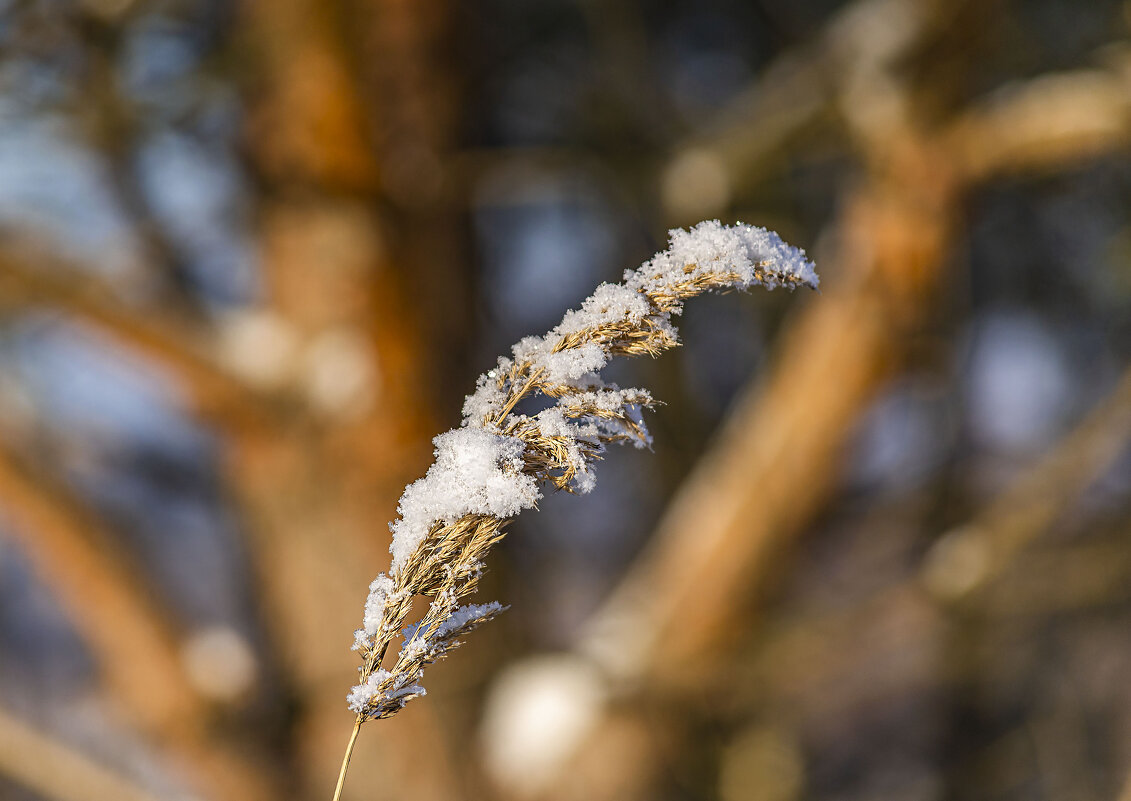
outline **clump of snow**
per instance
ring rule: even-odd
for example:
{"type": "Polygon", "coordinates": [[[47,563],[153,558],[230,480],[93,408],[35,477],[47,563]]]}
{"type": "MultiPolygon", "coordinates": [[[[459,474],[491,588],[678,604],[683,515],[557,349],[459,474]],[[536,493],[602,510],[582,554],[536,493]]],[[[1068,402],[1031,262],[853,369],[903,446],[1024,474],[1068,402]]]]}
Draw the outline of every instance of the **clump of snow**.
{"type": "Polygon", "coordinates": [[[369,702],[379,691],[379,685],[390,677],[390,673],[386,670],[378,668],[368,677],[364,683],[352,687],[350,692],[347,696],[348,707],[359,715],[365,709],[369,702]]]}
{"type": "Polygon", "coordinates": [[[402,707],[410,700],[415,697],[426,695],[427,690],[414,681],[410,684],[404,677],[383,693],[380,686],[394,675],[388,671],[378,668],[363,683],[352,687],[347,699],[348,707],[357,714],[365,714],[370,711],[370,702],[375,698],[381,698],[384,702],[392,701],[402,707]]]}
{"type": "Polygon", "coordinates": [[[533,507],[541,495],[534,479],[522,473],[524,444],[518,438],[505,436],[481,428],[465,427],[445,432],[434,439],[436,460],[424,477],[407,487],[398,505],[399,519],[391,525],[393,540],[391,547],[394,571],[404,564],[413,551],[425,538],[436,521],[450,523],[467,514],[482,514],[502,518],[512,517],[524,509],[533,507]]]}
{"type": "Polygon", "coordinates": [[[388,596],[393,592],[394,586],[392,579],[382,572],[370,585],[365,607],[363,626],[365,634],[371,636],[375,635],[381,627],[383,610],[388,596]]]}
{"type": "Polygon", "coordinates": [[[499,377],[509,373],[515,363],[505,357],[499,357],[496,367],[478,377],[476,391],[466,397],[462,412],[465,424],[481,426],[486,418],[498,414],[502,409],[506,399],[506,391],[500,386],[499,377]]]}
{"type": "Polygon", "coordinates": [[[542,371],[540,378],[549,383],[570,385],[587,375],[595,372],[604,367],[609,358],[608,350],[600,344],[595,342],[584,343],[579,346],[554,352],[554,348],[563,335],[558,327],[544,337],[527,337],[514,346],[513,353],[517,363],[529,362],[542,371]]]}
{"type": "Polygon", "coordinates": [[[636,269],[625,272],[625,286],[642,291],[660,291],[690,277],[734,273],[739,277],[735,287],[745,289],[758,282],[771,289],[783,284],[773,274],[792,277],[802,284],[816,289],[819,281],[814,266],[802,250],[785,243],[776,233],[763,228],[742,224],[726,226],[715,220],[700,223],[688,231],[677,229],[670,231],[670,247],[636,269]],[[763,282],[756,279],[755,268],[760,266],[771,274],[763,282]]]}
{"type": "Polygon", "coordinates": [[[750,258],[755,265],[762,264],[770,271],[770,275],[760,283],[770,290],[783,284],[773,278],[774,274],[793,277],[803,285],[816,290],[819,286],[819,277],[816,272],[814,263],[808,258],[804,250],[788,244],[775,232],[764,228],[746,225],[736,225],[731,230],[735,232],[742,238],[750,258]]]}
{"type": "Polygon", "coordinates": [[[582,304],[580,309],[568,311],[553,332],[559,335],[573,333],[604,324],[626,320],[632,323],[639,323],[651,310],[646,298],[634,289],[623,285],[603,283],[582,304]]]}

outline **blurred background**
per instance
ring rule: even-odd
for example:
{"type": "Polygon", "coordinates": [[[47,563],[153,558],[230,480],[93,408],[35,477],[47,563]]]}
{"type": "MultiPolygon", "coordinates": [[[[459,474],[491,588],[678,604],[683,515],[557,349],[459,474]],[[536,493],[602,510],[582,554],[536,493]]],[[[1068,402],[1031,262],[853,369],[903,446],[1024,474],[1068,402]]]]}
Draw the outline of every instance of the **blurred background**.
{"type": "Polygon", "coordinates": [[[890,801],[1131,801],[1131,3],[1114,0],[480,0],[0,0],[0,799],[328,800],[353,719],[344,702],[358,661],[349,648],[371,577],[388,565],[388,524],[403,486],[427,470],[433,435],[458,423],[462,397],[515,339],[551,328],[566,309],[664,246],[667,229],[711,218],[770,226],[817,259],[823,293],[726,295],[692,301],[681,325],[686,346],[660,360],[616,365],[614,379],[650,388],[667,404],[651,416],[655,452],[610,452],[590,497],[553,496],[519,520],[493,556],[480,596],[512,607],[426,676],[430,696],[362,730],[344,798],[501,801],[890,801]]]}

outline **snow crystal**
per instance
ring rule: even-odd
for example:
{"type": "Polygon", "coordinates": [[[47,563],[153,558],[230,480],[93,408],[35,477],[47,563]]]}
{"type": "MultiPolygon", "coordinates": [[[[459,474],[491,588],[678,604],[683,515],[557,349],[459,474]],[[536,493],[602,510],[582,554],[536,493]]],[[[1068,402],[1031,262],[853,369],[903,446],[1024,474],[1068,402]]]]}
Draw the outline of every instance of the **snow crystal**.
{"type": "Polygon", "coordinates": [[[783,277],[816,289],[819,282],[813,266],[802,250],[788,245],[773,231],[740,223],[730,227],[715,220],[700,223],[689,230],[677,229],[670,230],[670,246],[637,269],[626,271],[624,284],[601,284],[579,309],[567,311],[559,325],[543,336],[527,336],[512,348],[513,359],[500,358],[496,369],[480,377],[476,391],[467,397],[463,409],[465,425],[482,428],[483,421],[500,413],[507,397],[507,387],[500,387],[496,375],[506,375],[515,364],[531,364],[540,372],[540,379],[552,384],[575,385],[605,367],[610,355],[602,344],[591,342],[554,352],[563,337],[600,326],[623,321],[637,325],[650,316],[649,325],[677,341],[676,332],[666,315],[655,315],[645,292],[660,292],[689,278],[729,275],[738,276],[731,283],[740,289],[759,283],[771,289],[784,284],[783,277]]]}
{"type": "Polygon", "coordinates": [[[522,473],[523,442],[517,438],[504,436],[479,428],[466,427],[449,431],[434,439],[436,460],[425,476],[407,487],[397,508],[401,518],[391,525],[394,537],[391,547],[394,571],[402,566],[436,521],[450,523],[467,514],[481,514],[504,518],[512,517],[525,508],[532,508],[541,496],[536,480],[522,473]]]}

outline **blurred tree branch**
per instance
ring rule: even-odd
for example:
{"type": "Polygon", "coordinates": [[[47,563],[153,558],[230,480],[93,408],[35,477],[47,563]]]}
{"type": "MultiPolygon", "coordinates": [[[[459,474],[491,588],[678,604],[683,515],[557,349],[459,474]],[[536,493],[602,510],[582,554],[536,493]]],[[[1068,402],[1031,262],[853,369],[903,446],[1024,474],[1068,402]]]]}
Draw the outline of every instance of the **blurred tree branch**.
{"type": "Polygon", "coordinates": [[[32,791],[39,797],[53,801],[156,801],[157,797],[128,779],[111,771],[69,746],[16,720],[0,709],[0,775],[21,785],[32,791]]]}
{"type": "Polygon", "coordinates": [[[1127,450],[1131,439],[1131,371],[1127,371],[1109,396],[1043,458],[967,523],[943,536],[929,553],[923,567],[923,578],[929,590],[939,599],[954,603],[966,603],[1010,566],[1020,552],[1052,523],[1091,482],[1127,450]]]}
{"type": "Polygon", "coordinates": [[[135,723],[189,768],[205,790],[221,801],[271,798],[267,777],[228,749],[216,745],[208,723],[211,711],[187,680],[180,656],[178,637],[172,622],[161,612],[162,605],[124,556],[122,546],[103,530],[94,513],[81,507],[70,492],[39,471],[30,471],[15,454],[0,449],[0,505],[13,522],[10,530],[72,617],[80,637],[88,644],[111,694],[135,723]]]}
{"type": "MultiPolygon", "coordinates": [[[[179,380],[196,415],[224,428],[229,476],[250,527],[249,544],[266,593],[265,619],[282,656],[277,668],[302,703],[295,751],[313,790],[335,770],[346,690],[355,665],[347,644],[367,586],[382,559],[385,526],[401,488],[427,460],[433,361],[416,311],[421,287],[406,287],[399,264],[406,254],[444,260],[447,273],[458,269],[451,248],[459,238],[453,232],[438,154],[448,143],[455,117],[443,112],[442,71],[433,66],[446,25],[446,4],[294,2],[245,5],[245,33],[259,69],[251,94],[248,152],[262,187],[260,217],[267,301],[254,313],[260,336],[245,344],[241,360],[255,370],[247,376],[228,363],[226,319],[211,323],[164,302],[130,305],[84,269],[70,268],[44,250],[9,246],[0,255],[0,298],[10,306],[54,309],[100,329],[179,380]],[[272,355],[273,336],[285,351],[266,391],[255,380],[272,355]],[[393,57],[373,60],[367,55],[374,41],[393,57]],[[391,235],[394,231],[415,232],[404,242],[391,235]]],[[[82,81],[94,100],[77,111],[96,149],[110,161],[114,189],[156,265],[177,271],[180,259],[138,183],[135,159],[145,134],[119,84],[120,21],[110,12],[106,20],[79,15],[91,33],[94,67],[82,81]]],[[[91,568],[105,589],[137,587],[114,573],[119,549],[83,548],[86,518],[79,514],[57,518],[75,502],[60,488],[58,503],[37,500],[51,482],[44,475],[17,482],[18,473],[7,472],[12,504],[24,510],[27,537],[49,570],[72,571],[100,554],[110,561],[91,568]],[[54,525],[56,547],[43,549],[36,529],[54,525]]],[[[392,773],[418,797],[453,798],[452,775],[435,746],[420,749],[402,727],[374,755],[371,774],[386,778],[392,773]],[[430,753],[427,771],[412,758],[430,753]]],[[[153,672],[171,681],[180,669],[172,637],[130,637],[158,648],[166,641],[168,669],[153,672]]],[[[149,598],[138,592],[120,602],[136,618],[156,614],[149,598]]],[[[197,766],[221,763],[188,739],[180,755],[197,766]]],[[[413,716],[422,738],[439,743],[434,717],[413,716]]],[[[196,731],[202,711],[163,717],[196,731]]],[[[100,663],[125,650],[94,646],[100,663]]]]}
{"type": "Polygon", "coordinates": [[[77,109],[82,127],[96,152],[104,159],[108,167],[108,183],[120,207],[130,218],[133,232],[143,249],[146,265],[157,279],[156,283],[163,303],[183,315],[197,315],[199,299],[184,255],[173,240],[142,185],[139,154],[146,143],[146,135],[155,132],[144,130],[144,114],[125,94],[119,71],[125,53],[126,27],[112,15],[108,18],[88,14],[86,21],[92,42],[87,52],[89,68],[85,71],[82,95],[86,101],[77,109]]]}
{"type": "Polygon", "coordinates": [[[12,532],[73,617],[81,637],[89,644],[109,686],[134,718],[150,731],[199,725],[204,711],[201,701],[192,690],[182,670],[172,623],[160,612],[153,593],[124,556],[121,545],[101,528],[94,513],[81,507],[70,492],[39,471],[32,473],[13,453],[0,451],[0,497],[5,513],[13,519],[12,532]]]}
{"type": "Polygon", "coordinates": [[[766,67],[753,82],[697,134],[676,147],[664,168],[664,200],[672,222],[680,223],[720,214],[731,202],[768,178],[767,171],[781,162],[781,153],[806,141],[805,136],[841,118],[858,137],[870,135],[861,128],[876,119],[880,127],[873,133],[886,139],[911,109],[903,107],[907,100],[886,86],[890,72],[927,40],[954,26],[954,21],[973,10],[988,14],[1001,0],[978,3],[967,0],[955,3],[908,0],[855,0],[836,13],[812,42],[789,50],[766,67]]]}
{"type": "MultiPolygon", "coordinates": [[[[422,376],[428,365],[412,315],[413,302],[395,285],[390,248],[375,212],[376,172],[357,86],[349,79],[338,23],[351,33],[368,26],[345,22],[353,12],[316,3],[276,3],[259,15],[252,34],[265,48],[266,100],[254,106],[265,129],[252,128],[256,159],[268,186],[262,211],[268,321],[288,335],[287,396],[258,389],[224,363],[224,330],[126,303],[82,269],[67,269],[39,252],[12,248],[0,257],[0,290],[9,304],[56,309],[95,326],[179,379],[199,417],[221,425],[227,434],[229,475],[253,532],[248,541],[268,593],[264,617],[285,657],[275,668],[296,690],[303,710],[293,753],[280,760],[321,791],[335,768],[346,714],[343,700],[355,665],[347,644],[368,583],[380,563],[384,526],[400,489],[426,457],[428,392],[422,376]],[[342,385],[356,389],[349,398],[327,393],[342,385]]],[[[418,738],[439,742],[434,718],[416,716],[417,737],[387,733],[370,772],[412,789],[416,797],[452,798],[451,777],[436,748],[413,745],[418,738]],[[425,771],[411,756],[427,754],[431,767],[425,771]]],[[[210,751],[197,736],[205,731],[187,716],[171,715],[187,732],[177,738],[176,756],[191,772],[226,781],[211,788],[220,797],[262,798],[272,772],[242,770],[224,751],[210,751]]],[[[119,189],[135,212],[141,203],[128,158],[116,140],[112,143],[119,189]]],[[[81,560],[61,547],[40,554],[52,570],[72,571],[81,560]]],[[[121,119],[120,97],[103,98],[107,130],[133,121],[121,119]]],[[[59,523],[45,514],[27,520],[28,539],[38,541],[38,528],[59,523]]],[[[163,259],[168,243],[148,228],[151,254],[163,259]]],[[[81,544],[86,520],[75,518],[62,530],[81,544]]],[[[129,613],[143,616],[154,611],[145,598],[133,598],[129,613]]],[[[43,492],[46,482],[38,477],[16,487],[27,493],[43,492]]],[[[130,587],[102,565],[107,588],[130,587]]],[[[272,356],[254,343],[259,364],[272,356]]],[[[153,221],[136,212],[134,221],[143,228],[153,221]]],[[[101,662],[118,651],[95,648],[101,662]]],[[[180,671],[173,642],[167,660],[180,671]]],[[[36,511],[69,508],[44,502],[36,511]]],[[[121,549],[94,549],[92,553],[119,554],[121,549]]],[[[157,646],[161,638],[140,638],[157,646]]]]}
{"type": "Polygon", "coordinates": [[[972,183],[990,178],[999,173],[1062,169],[1066,165],[1126,147],[1131,137],[1131,56],[1121,51],[1110,57],[1110,68],[1048,74],[1028,80],[995,93],[960,115],[948,128],[949,149],[965,180],[972,183]]]}
{"type": "Polygon", "coordinates": [[[202,417],[228,423],[236,427],[264,425],[273,414],[271,401],[222,368],[204,344],[212,340],[210,332],[183,323],[174,316],[158,314],[124,303],[113,290],[81,267],[68,264],[52,256],[46,247],[25,245],[0,248],[0,298],[5,303],[38,306],[68,314],[105,332],[118,342],[146,357],[179,381],[191,403],[202,417]]]}
{"type": "Polygon", "coordinates": [[[1117,801],[1131,801],[1131,772],[1129,772],[1124,782],[1123,789],[1119,796],[1117,801]]]}
{"type": "Polygon", "coordinates": [[[1038,619],[1125,601],[1131,593],[1131,557],[1127,555],[1126,538],[1131,535],[1131,529],[1125,528],[1112,540],[1080,545],[1043,548],[1031,553],[1019,553],[1014,559],[1008,580],[1001,580],[994,588],[987,588],[988,598],[984,608],[987,615],[999,617],[1038,619]]]}

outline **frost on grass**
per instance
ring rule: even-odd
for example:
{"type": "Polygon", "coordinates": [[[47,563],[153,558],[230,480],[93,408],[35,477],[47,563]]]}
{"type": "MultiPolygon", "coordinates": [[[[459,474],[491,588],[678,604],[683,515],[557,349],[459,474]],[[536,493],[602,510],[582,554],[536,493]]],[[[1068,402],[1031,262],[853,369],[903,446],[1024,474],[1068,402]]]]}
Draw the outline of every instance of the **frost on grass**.
{"type": "Polygon", "coordinates": [[[743,290],[758,284],[768,289],[819,285],[814,266],[801,251],[764,228],[707,221],[690,229],[670,231],[670,246],[635,270],[626,271],[622,284],[604,284],[546,335],[525,337],[478,380],[475,391],[464,401],[462,426],[434,439],[436,460],[425,476],[405,489],[393,524],[392,567],[371,584],[362,627],[355,634],[354,648],[364,653],[360,682],[348,695],[349,707],[363,718],[386,718],[426,691],[418,684],[424,668],[460,644],[458,638],[504,610],[498,603],[460,606],[458,601],[475,589],[487,550],[503,536],[505,523],[525,509],[536,507],[544,486],[581,494],[595,487],[593,465],[610,443],[631,442],[641,448],[651,443],[641,412],[655,403],[646,389],[622,389],[601,379],[600,372],[614,355],[656,355],[679,343],[672,317],[681,313],[684,300],[707,291],[743,290]],[[553,398],[553,405],[532,416],[515,409],[520,400],[537,395],[553,398]],[[406,625],[414,597],[429,597],[429,609],[417,623],[406,625]],[[402,640],[391,670],[381,666],[398,633],[402,640]]]}

